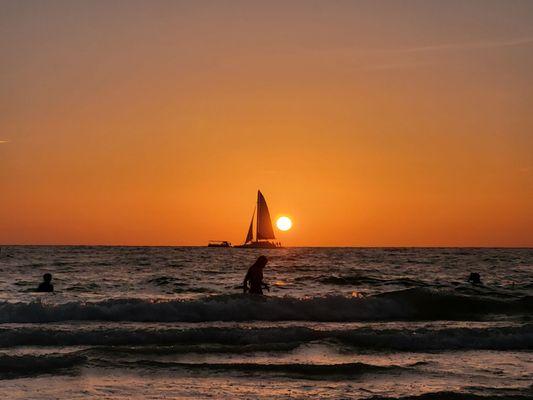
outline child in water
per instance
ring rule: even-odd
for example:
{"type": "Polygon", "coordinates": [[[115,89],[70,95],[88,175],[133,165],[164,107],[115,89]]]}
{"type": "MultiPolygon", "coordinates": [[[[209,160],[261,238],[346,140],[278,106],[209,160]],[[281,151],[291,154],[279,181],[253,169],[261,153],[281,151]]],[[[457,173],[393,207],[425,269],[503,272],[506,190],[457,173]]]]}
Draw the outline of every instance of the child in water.
{"type": "Polygon", "coordinates": [[[269,291],[269,286],[263,282],[263,271],[268,261],[265,256],[260,256],[252,266],[248,270],[243,282],[243,289],[244,293],[248,292],[251,294],[263,294],[263,287],[269,291]],[[250,283],[250,287],[248,287],[248,282],[250,283]]]}

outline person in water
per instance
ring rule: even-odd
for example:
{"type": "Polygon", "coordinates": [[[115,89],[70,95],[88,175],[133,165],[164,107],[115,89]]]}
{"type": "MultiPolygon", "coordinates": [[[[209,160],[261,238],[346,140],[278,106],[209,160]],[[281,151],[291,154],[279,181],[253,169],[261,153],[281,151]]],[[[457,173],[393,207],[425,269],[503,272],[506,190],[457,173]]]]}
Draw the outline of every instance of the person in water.
{"type": "Polygon", "coordinates": [[[269,292],[269,286],[263,282],[263,270],[267,264],[268,260],[265,256],[260,256],[252,266],[248,270],[243,282],[243,289],[244,293],[248,292],[251,294],[263,294],[262,288],[266,288],[269,292]]]}
{"type": "Polygon", "coordinates": [[[482,285],[480,274],[475,272],[471,272],[469,277],[467,281],[474,285],[482,285]]]}
{"type": "Polygon", "coordinates": [[[40,283],[37,289],[37,292],[52,292],[54,291],[54,287],[52,283],[51,284],[52,276],[50,273],[45,273],[43,276],[43,282],[40,283]]]}

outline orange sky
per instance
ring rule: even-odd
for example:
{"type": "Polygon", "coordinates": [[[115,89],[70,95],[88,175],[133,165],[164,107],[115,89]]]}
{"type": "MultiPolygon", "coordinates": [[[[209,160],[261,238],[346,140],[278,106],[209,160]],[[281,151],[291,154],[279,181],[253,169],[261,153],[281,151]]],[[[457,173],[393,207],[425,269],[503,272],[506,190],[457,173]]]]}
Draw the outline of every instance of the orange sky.
{"type": "Polygon", "coordinates": [[[168,1],[88,2],[78,1],[0,2],[0,244],[77,244],[203,245],[210,239],[243,241],[253,208],[257,189],[262,189],[273,215],[291,215],[294,229],[278,235],[285,245],[353,246],[533,246],[533,1],[392,1],[190,2],[168,1]]]}

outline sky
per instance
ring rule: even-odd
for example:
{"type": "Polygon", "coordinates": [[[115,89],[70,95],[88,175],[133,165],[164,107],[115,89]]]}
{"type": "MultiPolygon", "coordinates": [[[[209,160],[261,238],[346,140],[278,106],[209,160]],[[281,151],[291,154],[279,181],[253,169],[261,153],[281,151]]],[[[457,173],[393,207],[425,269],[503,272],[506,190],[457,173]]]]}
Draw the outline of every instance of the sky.
{"type": "Polygon", "coordinates": [[[289,232],[276,232],[283,244],[290,246],[533,246],[533,2],[508,0],[430,1],[76,1],[0,1],[0,244],[204,245],[211,239],[243,242],[259,188],[265,196],[273,216],[289,215],[295,224],[289,232]]]}

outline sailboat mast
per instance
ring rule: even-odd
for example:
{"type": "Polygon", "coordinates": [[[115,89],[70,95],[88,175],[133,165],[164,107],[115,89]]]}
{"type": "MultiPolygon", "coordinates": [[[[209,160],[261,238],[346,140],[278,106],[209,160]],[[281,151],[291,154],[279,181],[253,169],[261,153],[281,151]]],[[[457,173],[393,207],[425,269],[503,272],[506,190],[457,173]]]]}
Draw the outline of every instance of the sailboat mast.
{"type": "Polygon", "coordinates": [[[259,240],[259,225],[260,201],[260,191],[258,190],[257,196],[256,211],[257,209],[256,218],[256,242],[260,241],[259,240]]]}

